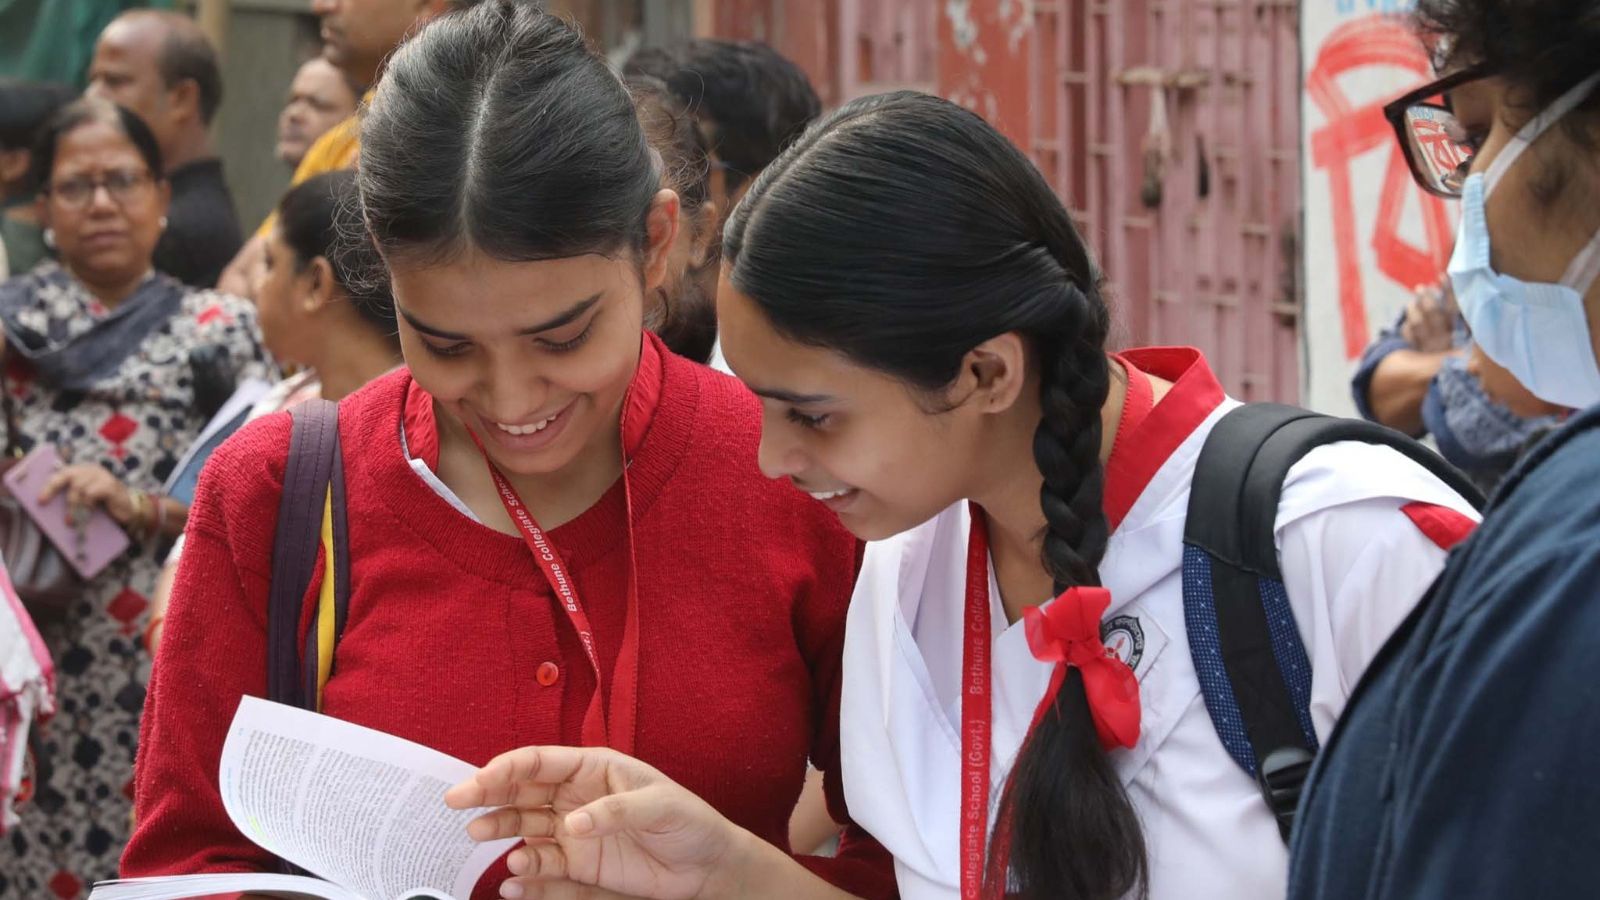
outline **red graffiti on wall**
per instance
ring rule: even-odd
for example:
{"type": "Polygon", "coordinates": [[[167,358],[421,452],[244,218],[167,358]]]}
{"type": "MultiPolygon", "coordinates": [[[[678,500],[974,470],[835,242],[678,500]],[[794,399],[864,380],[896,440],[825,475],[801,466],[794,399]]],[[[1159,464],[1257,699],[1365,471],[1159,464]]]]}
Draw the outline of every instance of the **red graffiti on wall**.
{"type": "Polygon", "coordinates": [[[1378,199],[1377,215],[1371,238],[1378,269],[1391,280],[1406,287],[1436,281],[1448,259],[1453,237],[1445,202],[1417,188],[1392,130],[1381,111],[1386,99],[1355,107],[1338,84],[1339,77],[1371,67],[1415,72],[1419,83],[1432,75],[1428,56],[1402,20],[1381,14],[1359,18],[1335,29],[1320,46],[1305,89],[1327,121],[1311,135],[1310,145],[1313,166],[1328,173],[1345,354],[1348,359],[1358,358],[1369,339],[1366,304],[1358,244],[1356,208],[1350,161],[1373,150],[1387,147],[1389,155],[1378,199]],[[1416,199],[1421,209],[1426,245],[1419,247],[1401,237],[1399,229],[1408,196],[1416,199]]]}

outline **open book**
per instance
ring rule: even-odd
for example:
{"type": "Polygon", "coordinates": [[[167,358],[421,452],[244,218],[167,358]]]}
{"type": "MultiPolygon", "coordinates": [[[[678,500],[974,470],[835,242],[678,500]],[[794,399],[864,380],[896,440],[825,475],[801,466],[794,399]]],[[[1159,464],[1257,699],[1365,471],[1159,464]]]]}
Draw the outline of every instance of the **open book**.
{"type": "Polygon", "coordinates": [[[241,702],[224,744],[219,775],[220,792],[228,815],[242,833],[264,849],[319,877],[255,873],[154,877],[97,883],[90,900],[171,900],[237,892],[331,900],[465,900],[487,868],[519,842],[515,838],[479,844],[467,837],[466,826],[479,812],[449,810],[442,800],[447,788],[473,775],[476,767],[411,741],[321,715],[247,696],[241,702]]]}

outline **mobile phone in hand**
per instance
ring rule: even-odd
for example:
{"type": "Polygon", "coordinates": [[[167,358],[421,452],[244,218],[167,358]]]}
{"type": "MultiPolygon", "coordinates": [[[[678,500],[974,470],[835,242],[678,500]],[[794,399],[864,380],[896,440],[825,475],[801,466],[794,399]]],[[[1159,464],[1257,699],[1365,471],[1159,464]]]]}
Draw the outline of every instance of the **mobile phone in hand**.
{"type": "Polygon", "coordinates": [[[54,446],[39,444],[6,472],[3,478],[4,486],[82,579],[90,580],[127,549],[130,541],[126,533],[102,508],[96,507],[75,523],[69,515],[65,491],[57,494],[49,503],[42,504],[37,501],[49,479],[62,465],[54,446]]]}

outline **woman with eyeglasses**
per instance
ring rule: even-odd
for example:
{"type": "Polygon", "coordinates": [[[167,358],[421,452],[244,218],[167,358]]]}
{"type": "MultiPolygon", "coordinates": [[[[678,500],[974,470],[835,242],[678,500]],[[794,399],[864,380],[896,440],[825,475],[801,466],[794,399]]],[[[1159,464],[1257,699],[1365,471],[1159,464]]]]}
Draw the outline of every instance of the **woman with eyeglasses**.
{"type": "Polygon", "coordinates": [[[182,531],[188,510],[160,493],[161,484],[205,423],[216,394],[226,397],[234,380],[270,370],[250,305],[236,298],[191,288],[152,270],[152,252],[162,231],[168,195],[156,142],[142,120],[106,101],[82,100],[65,107],[48,124],[33,155],[40,219],[61,260],[0,284],[0,318],[4,331],[3,390],[8,449],[21,453],[41,444],[52,445],[65,465],[47,486],[46,495],[65,493],[69,507],[104,509],[133,539],[129,550],[90,581],[73,609],[40,625],[57,670],[57,714],[42,735],[37,789],[0,869],[0,897],[79,897],[95,880],[116,877],[118,855],[129,830],[129,786],[149,663],[140,635],[160,562],[157,550],[182,531]]]}
{"type": "Polygon", "coordinates": [[[1481,351],[1544,402],[1583,410],[1542,443],[1507,477],[1476,534],[1452,558],[1437,584],[1371,668],[1307,789],[1291,874],[1291,896],[1305,900],[1354,897],[1473,898],[1594,896],[1600,883],[1600,684],[1600,408],[1600,25],[1600,7],[1591,0],[1420,0],[1415,14],[1425,41],[1448,48],[1439,81],[1391,104],[1391,118],[1419,181],[1428,190],[1460,198],[1460,227],[1448,272],[1462,312],[1481,351]],[[1439,167],[1419,150],[1440,121],[1469,158],[1439,167]]]}

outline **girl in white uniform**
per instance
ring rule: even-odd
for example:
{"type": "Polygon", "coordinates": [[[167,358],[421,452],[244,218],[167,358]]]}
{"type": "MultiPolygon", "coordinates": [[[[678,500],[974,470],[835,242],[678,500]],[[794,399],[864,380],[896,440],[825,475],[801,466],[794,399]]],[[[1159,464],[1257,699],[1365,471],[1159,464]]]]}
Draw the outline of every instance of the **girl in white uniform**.
{"type": "MultiPolygon", "coordinates": [[[[1097,272],[1062,205],[1027,159],[979,117],[932,96],[904,93],[855,101],[809,132],[766,171],[728,223],[718,312],[728,363],[765,402],[761,468],[814,494],[869,543],[849,616],[841,713],[844,782],[852,816],[894,854],[901,895],[909,900],[968,900],[1005,893],[1028,898],[1271,898],[1285,893],[1286,850],[1256,783],[1230,759],[1209,716],[1188,644],[1182,597],[1183,536],[1195,460],[1214,423],[1233,407],[1198,351],[1173,347],[1106,355],[1109,316],[1097,272]]],[[[646,897],[842,897],[644,765],[607,751],[530,747],[497,760],[449,796],[454,805],[509,805],[475,825],[479,838],[525,835],[507,892],[568,880],[646,897]]],[[[1449,546],[1473,526],[1472,505],[1396,450],[1344,442],[1315,449],[1289,472],[1274,529],[1289,601],[1312,667],[1311,709],[1316,734],[1325,739],[1367,662],[1441,568],[1449,546]]]]}

